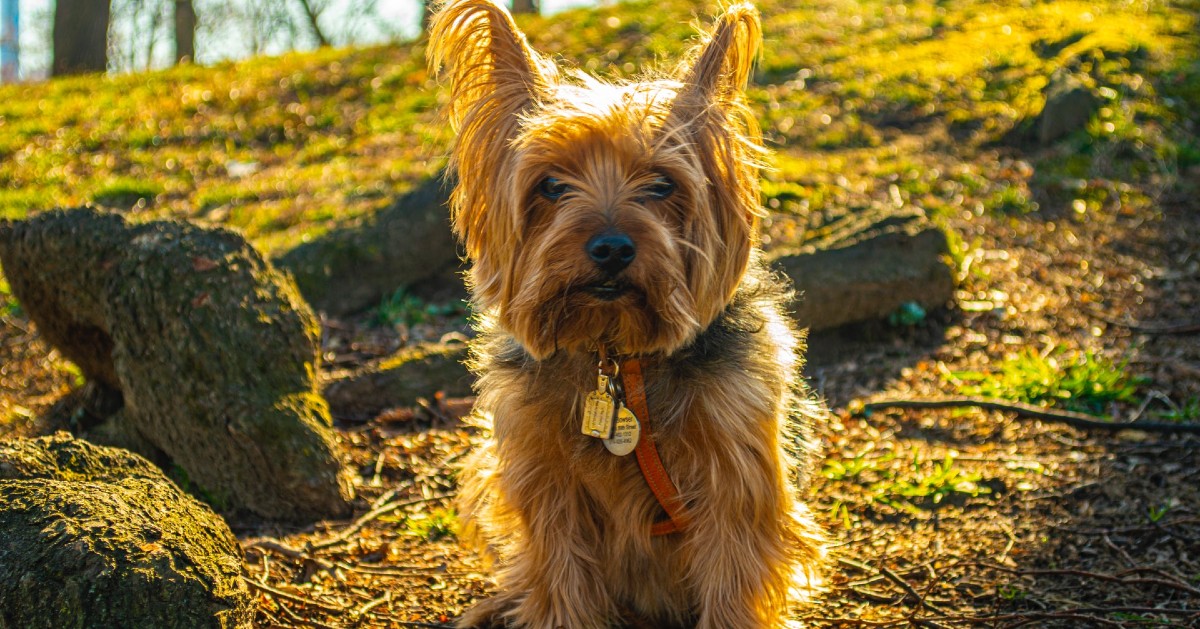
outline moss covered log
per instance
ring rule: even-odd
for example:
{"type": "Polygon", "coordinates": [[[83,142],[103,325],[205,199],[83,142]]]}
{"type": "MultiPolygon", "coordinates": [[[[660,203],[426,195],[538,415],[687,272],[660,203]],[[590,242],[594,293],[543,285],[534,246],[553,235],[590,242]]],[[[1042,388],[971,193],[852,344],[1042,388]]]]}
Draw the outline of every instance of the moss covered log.
{"type": "Polygon", "coordinates": [[[225,523],[214,512],[179,489],[149,462],[125,450],[96,446],[61,433],[53,437],[0,442],[0,588],[0,627],[60,629],[126,627],[153,627],[157,629],[250,628],[254,611],[252,598],[241,578],[242,557],[237,541],[225,523]]]}
{"type": "Polygon", "coordinates": [[[314,379],[318,357],[318,323],[289,278],[275,269],[235,233],[178,222],[128,223],[120,216],[85,208],[53,211],[0,228],[0,260],[13,291],[49,342],[80,366],[86,376],[121,392],[125,403],[119,414],[125,427],[169,456],[219,509],[246,510],[271,518],[304,519],[344,515],[348,510],[349,486],[342,473],[326,404],[318,393],[314,379]]]}
{"type": "Polygon", "coordinates": [[[463,362],[467,357],[466,345],[460,343],[452,344],[429,343],[408,348],[388,358],[353,371],[334,373],[322,392],[337,417],[370,418],[389,408],[412,406],[422,397],[429,399],[439,391],[451,396],[463,396],[471,393],[474,379],[463,362]]]}
{"type": "Polygon", "coordinates": [[[776,251],[771,261],[772,266],[791,278],[796,290],[793,316],[800,326],[819,331],[857,322],[883,319],[906,303],[916,303],[928,311],[943,307],[953,299],[954,279],[945,258],[948,253],[947,235],[928,220],[920,208],[880,207],[851,212],[822,230],[822,236],[793,251],[776,251]]]}
{"type": "Polygon", "coordinates": [[[423,182],[416,188],[361,224],[336,230],[291,250],[275,260],[275,264],[291,272],[305,298],[317,309],[335,315],[353,313],[378,304],[382,298],[401,288],[426,298],[446,300],[465,296],[465,289],[458,274],[463,266],[449,224],[448,197],[452,184],[437,176],[423,182]]]}

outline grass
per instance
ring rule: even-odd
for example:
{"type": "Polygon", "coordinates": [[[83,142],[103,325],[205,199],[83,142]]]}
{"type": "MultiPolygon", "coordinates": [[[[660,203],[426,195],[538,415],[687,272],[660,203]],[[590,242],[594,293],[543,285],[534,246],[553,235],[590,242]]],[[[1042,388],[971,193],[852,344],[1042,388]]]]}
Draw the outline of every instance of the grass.
{"type": "MultiPolygon", "coordinates": [[[[861,453],[846,457],[829,456],[823,463],[822,474],[827,480],[852,486],[864,504],[883,505],[904,513],[915,513],[936,508],[945,502],[954,502],[991,493],[981,474],[963,468],[957,461],[955,453],[948,453],[939,459],[933,459],[915,448],[908,457],[891,450],[861,453]]],[[[831,520],[842,521],[844,528],[850,528],[861,518],[850,512],[846,503],[835,502],[831,509],[831,520]]]]}
{"type": "Polygon", "coordinates": [[[458,536],[459,525],[457,515],[453,509],[443,508],[438,508],[426,513],[420,513],[409,515],[406,521],[407,528],[410,533],[426,541],[435,541],[445,539],[452,539],[458,536]]]}
{"type": "Polygon", "coordinates": [[[429,303],[401,288],[381,300],[380,304],[374,309],[372,319],[375,324],[380,326],[413,325],[430,322],[440,317],[455,315],[467,316],[468,304],[463,302],[439,304],[429,303]]]}
{"type": "MultiPolygon", "coordinates": [[[[1077,195],[1062,182],[1083,179],[1109,190],[1126,184],[1121,203],[1149,203],[1142,184],[1185,172],[1200,160],[1194,122],[1200,107],[1200,70],[1191,62],[1196,3],[1077,2],[1066,0],[1033,4],[972,1],[891,3],[820,0],[802,4],[761,0],[766,47],[749,92],[769,144],[778,151],[777,169],[768,175],[765,200],[773,211],[796,219],[780,222],[776,240],[800,240],[832,213],[888,201],[893,185],[906,202],[921,205],[936,215],[972,207],[1017,214],[1074,207],[1080,198],[1089,212],[1114,207],[1116,198],[1077,195]],[[1031,123],[1042,103],[1041,91],[1053,71],[1064,68],[1084,77],[1106,96],[1103,110],[1090,124],[1067,141],[1076,157],[1049,156],[1017,169],[971,157],[1031,123]],[[902,135],[928,129],[921,146],[906,146],[902,135]]],[[[330,49],[224,64],[104,78],[79,77],[32,85],[0,86],[0,217],[20,217],[51,207],[92,201],[132,208],[134,216],[202,219],[242,229],[259,247],[277,251],[373,212],[442,165],[450,132],[435,113],[441,94],[424,67],[422,43],[361,49],[330,49]]],[[[680,0],[640,1],[520,21],[536,47],[590,71],[619,79],[678,56],[694,41],[693,18],[716,9],[680,0]]]]}
{"type": "Polygon", "coordinates": [[[1145,381],[1129,373],[1127,362],[1115,362],[1093,351],[1073,352],[1061,347],[1054,347],[1040,352],[1032,348],[1026,348],[997,364],[992,372],[954,372],[949,377],[958,383],[960,393],[1054,406],[1101,415],[1113,403],[1135,403],[1138,399],[1140,386],[1145,381]]]}

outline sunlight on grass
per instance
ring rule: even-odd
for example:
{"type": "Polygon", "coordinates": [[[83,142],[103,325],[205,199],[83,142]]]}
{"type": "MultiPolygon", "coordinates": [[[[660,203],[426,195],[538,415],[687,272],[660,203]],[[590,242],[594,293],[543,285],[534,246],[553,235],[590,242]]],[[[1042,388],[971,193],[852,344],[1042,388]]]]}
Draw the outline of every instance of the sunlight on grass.
{"type": "Polygon", "coordinates": [[[406,520],[406,526],[410,533],[427,541],[434,541],[457,537],[459,529],[459,524],[456,511],[452,509],[439,508],[427,513],[418,513],[409,515],[406,520]]]}
{"type": "Polygon", "coordinates": [[[1073,352],[1061,347],[1052,347],[1047,351],[1039,352],[1032,348],[1027,348],[997,364],[992,372],[961,371],[950,374],[959,384],[959,393],[1055,406],[1102,415],[1111,403],[1135,403],[1144,380],[1129,374],[1127,362],[1115,362],[1093,351],[1073,352]]]}
{"type": "MultiPolygon", "coordinates": [[[[957,455],[950,451],[940,458],[931,458],[920,449],[913,448],[909,456],[904,456],[892,450],[866,452],[847,457],[830,456],[823,462],[822,477],[859,496],[865,503],[889,507],[899,512],[914,514],[937,508],[945,502],[954,502],[991,493],[982,474],[965,469],[956,461],[957,455]]],[[[851,529],[860,518],[843,501],[835,501],[830,508],[830,520],[842,523],[844,528],[851,529]]]]}
{"type": "MultiPolygon", "coordinates": [[[[978,207],[1019,214],[1047,205],[1025,189],[1031,176],[1053,191],[1059,180],[1179,175],[1200,161],[1200,143],[1186,122],[1200,102],[1200,70],[1173,62],[1191,42],[1195,15],[1173,3],[1083,2],[1059,1],[1031,5],[966,1],[951,6],[929,0],[901,4],[820,0],[798,6],[778,0],[760,0],[767,44],[748,93],[770,145],[778,151],[777,170],[767,174],[764,202],[778,216],[776,239],[799,243],[832,212],[873,205],[896,189],[903,200],[936,213],[978,207]],[[977,168],[937,146],[983,147],[1028,124],[1044,101],[1042,90],[1054,69],[1068,68],[1108,95],[1102,111],[1074,141],[1075,156],[1033,164],[1034,169],[977,168]]],[[[442,95],[424,67],[422,44],[418,43],[357,49],[335,49],[113,77],[79,77],[0,89],[0,217],[19,217],[51,207],[96,201],[134,208],[134,218],[200,218],[240,228],[258,245],[274,251],[373,213],[443,163],[450,132],[435,110],[442,95]]],[[[715,3],[638,0],[550,17],[520,16],[535,46],[587,70],[621,80],[678,55],[692,43],[699,17],[715,10],[715,3]]],[[[1098,200],[1061,194],[1048,199],[1057,208],[1082,200],[1089,212],[1113,206],[1116,197],[1098,200]]],[[[1119,199],[1124,204],[1148,202],[1133,189],[1119,199]]]]}

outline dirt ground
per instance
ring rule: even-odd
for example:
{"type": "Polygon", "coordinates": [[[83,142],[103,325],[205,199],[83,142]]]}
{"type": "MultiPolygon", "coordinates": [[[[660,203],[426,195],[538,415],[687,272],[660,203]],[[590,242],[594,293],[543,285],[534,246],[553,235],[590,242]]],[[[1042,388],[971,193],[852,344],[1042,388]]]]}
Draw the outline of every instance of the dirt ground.
{"type": "MultiPolygon", "coordinates": [[[[994,373],[999,364],[1023,353],[1043,359],[1100,356],[1138,380],[1136,395],[1099,410],[1113,422],[1144,420],[1200,422],[1200,208],[1190,195],[1175,191],[1132,209],[1117,201],[1081,213],[1062,203],[1044,203],[1041,211],[1018,215],[965,209],[948,224],[967,246],[956,264],[960,282],[955,302],[907,327],[878,323],[813,334],[806,376],[832,410],[830,422],[817,428],[824,456],[806,497],[829,532],[830,545],[824,587],[796,616],[807,626],[1200,627],[1200,436],[1140,430],[1084,430],[1006,412],[969,409],[861,411],[863,403],[881,399],[940,399],[963,391],[964,374],[994,373]]],[[[250,519],[230,522],[245,547],[245,577],[258,599],[260,627],[441,627],[489,592],[489,566],[455,539],[453,466],[477,437],[458,423],[471,401],[431,395],[417,408],[392,409],[374,418],[337,418],[345,456],[359,476],[357,518],[289,528],[250,519]]],[[[71,393],[82,384],[78,372],[44,343],[17,303],[0,293],[0,438],[43,434],[73,427],[71,393]]],[[[469,333],[461,319],[439,315],[420,325],[380,325],[378,313],[357,320],[325,321],[325,362],[340,369],[394,352],[409,342],[469,333]]],[[[997,173],[1029,167],[996,154],[976,161],[995,161],[997,173]]]]}
{"type": "MultiPolygon", "coordinates": [[[[807,377],[833,410],[831,421],[818,429],[826,460],[807,496],[828,531],[831,544],[824,589],[797,613],[806,626],[914,626],[1081,627],[1200,626],[1200,438],[1147,431],[1082,431],[1054,422],[968,409],[853,412],[865,401],[886,398],[929,399],[953,394],[955,373],[983,370],[1020,349],[1088,349],[1123,361],[1142,380],[1138,404],[1117,404],[1106,410],[1115,422],[1149,418],[1196,402],[1200,387],[1200,341],[1196,324],[1200,290],[1200,214],[1186,200],[1166,198],[1155,216],[1098,213],[1087,216],[965,216],[953,226],[976,244],[964,266],[957,304],[908,328],[874,324],[813,335],[807,377]]],[[[440,627],[489,591],[488,565],[454,538],[452,464],[470,448],[474,435],[457,422],[471,402],[432,397],[414,409],[394,409],[372,419],[338,422],[346,456],[360,477],[357,519],[290,528],[251,520],[231,522],[245,549],[245,576],[259,600],[262,627],[440,627]]],[[[54,405],[78,383],[76,373],[39,339],[36,327],[6,301],[0,328],[0,408],[8,419],[3,436],[42,434],[71,424],[54,405]]],[[[328,322],[325,341],[329,363],[341,365],[385,354],[411,340],[456,331],[461,324],[379,327],[365,320],[328,322]]]]}

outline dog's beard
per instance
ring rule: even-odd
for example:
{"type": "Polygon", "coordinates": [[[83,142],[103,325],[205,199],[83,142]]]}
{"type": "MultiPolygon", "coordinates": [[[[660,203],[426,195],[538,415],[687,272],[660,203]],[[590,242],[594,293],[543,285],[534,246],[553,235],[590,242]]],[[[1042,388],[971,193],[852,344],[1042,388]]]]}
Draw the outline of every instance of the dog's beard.
{"type": "Polygon", "coordinates": [[[575,351],[591,351],[601,344],[615,353],[640,354],[672,351],[684,345],[701,330],[691,292],[687,289],[684,275],[645,263],[645,269],[655,268],[656,273],[639,272],[640,268],[611,279],[589,275],[535,273],[523,279],[520,290],[501,312],[500,323],[537,359],[543,359],[560,350],[575,351]]]}

